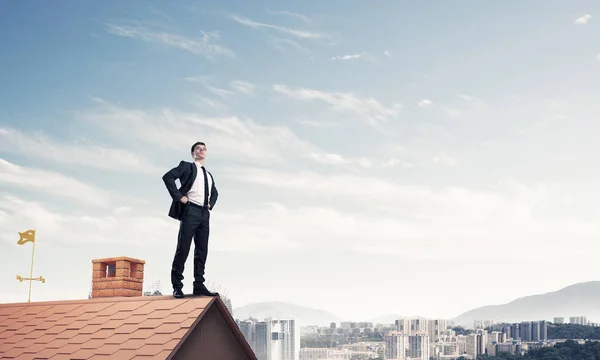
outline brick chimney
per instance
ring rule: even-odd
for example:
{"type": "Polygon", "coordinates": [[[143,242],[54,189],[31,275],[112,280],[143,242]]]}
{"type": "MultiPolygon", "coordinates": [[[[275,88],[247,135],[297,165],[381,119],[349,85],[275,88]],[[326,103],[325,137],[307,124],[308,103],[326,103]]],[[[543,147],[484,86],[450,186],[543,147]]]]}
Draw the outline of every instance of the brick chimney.
{"type": "Polygon", "coordinates": [[[144,267],[145,261],[127,257],[115,257],[111,258],[98,259],[92,260],[93,268],[92,291],[92,298],[119,297],[133,297],[142,296],[144,267]]]}

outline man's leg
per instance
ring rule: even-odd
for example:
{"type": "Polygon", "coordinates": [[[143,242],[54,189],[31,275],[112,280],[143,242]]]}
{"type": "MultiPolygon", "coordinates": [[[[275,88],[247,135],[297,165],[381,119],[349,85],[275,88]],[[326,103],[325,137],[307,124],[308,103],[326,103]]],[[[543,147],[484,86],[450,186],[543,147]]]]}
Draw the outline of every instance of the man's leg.
{"type": "Polygon", "coordinates": [[[202,209],[202,222],[198,227],[195,233],[194,240],[195,247],[194,256],[194,275],[195,279],[194,284],[194,294],[211,296],[215,296],[219,294],[209,292],[204,283],[205,266],[208,252],[208,244],[210,228],[210,212],[206,209],[202,209]]]}
{"type": "Polygon", "coordinates": [[[181,289],[183,286],[182,281],[184,278],[183,274],[186,260],[187,260],[189,253],[192,239],[201,219],[198,214],[199,210],[189,206],[184,210],[185,213],[180,222],[177,245],[172,265],[171,276],[172,285],[174,290],[181,289]]]}

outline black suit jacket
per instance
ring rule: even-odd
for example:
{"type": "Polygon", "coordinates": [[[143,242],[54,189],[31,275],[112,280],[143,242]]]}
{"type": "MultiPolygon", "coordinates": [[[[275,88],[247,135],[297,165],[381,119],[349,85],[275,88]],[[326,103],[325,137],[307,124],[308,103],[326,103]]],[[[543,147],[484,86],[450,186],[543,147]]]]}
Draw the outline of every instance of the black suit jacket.
{"type": "MultiPolygon", "coordinates": [[[[170,195],[173,200],[168,215],[173,218],[179,220],[181,219],[182,212],[185,205],[180,200],[191,188],[197,175],[198,170],[195,164],[190,162],[181,161],[178,166],[165,173],[162,178],[170,195]],[[179,179],[181,183],[181,187],[178,189],[175,182],[176,179],[179,179]]],[[[211,195],[209,201],[210,209],[213,209],[218,197],[218,192],[212,175],[207,169],[207,174],[212,178],[212,184],[211,195]]]]}

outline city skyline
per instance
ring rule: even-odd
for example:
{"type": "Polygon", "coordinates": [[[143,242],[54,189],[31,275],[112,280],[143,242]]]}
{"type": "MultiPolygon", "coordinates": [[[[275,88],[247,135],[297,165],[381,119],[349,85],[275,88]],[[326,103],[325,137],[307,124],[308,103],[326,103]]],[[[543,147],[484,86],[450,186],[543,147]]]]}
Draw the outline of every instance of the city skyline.
{"type": "MultiPolygon", "coordinates": [[[[29,271],[31,248],[17,244],[18,232],[36,228],[35,275],[43,274],[46,283],[33,283],[32,301],[83,299],[88,296],[93,259],[128,255],[146,261],[146,286],[159,280],[165,294],[170,293],[170,268],[179,224],[166,216],[171,200],[160,177],[182,160],[190,160],[189,147],[196,141],[207,142],[207,165],[219,189],[219,200],[212,213],[206,280],[226,288],[234,308],[259,302],[280,301],[328,311],[347,319],[360,319],[393,313],[448,319],[480,306],[506,303],[522,296],[551,292],[569,285],[598,279],[594,265],[598,246],[600,211],[596,187],[600,174],[592,165],[600,148],[596,140],[600,71],[598,39],[600,3],[590,0],[549,6],[542,0],[495,5],[462,1],[434,3],[381,3],[378,8],[360,1],[283,4],[271,0],[227,5],[217,1],[164,3],[110,1],[98,3],[62,2],[43,10],[22,2],[0,3],[0,42],[4,45],[0,102],[0,280],[0,303],[26,301],[28,288],[14,277],[29,271]]],[[[184,291],[191,292],[192,259],[187,260],[184,291]]]]}

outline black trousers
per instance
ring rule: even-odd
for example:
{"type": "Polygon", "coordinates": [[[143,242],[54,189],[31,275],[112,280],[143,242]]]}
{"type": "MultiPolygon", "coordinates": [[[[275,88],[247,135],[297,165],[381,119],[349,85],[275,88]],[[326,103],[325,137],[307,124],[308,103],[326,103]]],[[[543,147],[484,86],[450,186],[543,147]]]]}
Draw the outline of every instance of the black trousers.
{"type": "Polygon", "coordinates": [[[183,214],[181,218],[177,245],[172,265],[171,276],[171,281],[174,289],[179,289],[183,288],[183,275],[185,264],[189,254],[192,238],[194,239],[194,288],[201,286],[205,282],[204,275],[208,249],[210,210],[188,202],[183,209],[183,214]]]}

